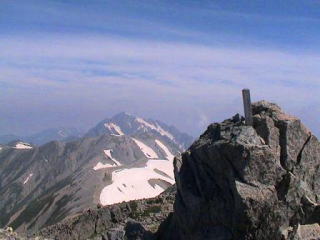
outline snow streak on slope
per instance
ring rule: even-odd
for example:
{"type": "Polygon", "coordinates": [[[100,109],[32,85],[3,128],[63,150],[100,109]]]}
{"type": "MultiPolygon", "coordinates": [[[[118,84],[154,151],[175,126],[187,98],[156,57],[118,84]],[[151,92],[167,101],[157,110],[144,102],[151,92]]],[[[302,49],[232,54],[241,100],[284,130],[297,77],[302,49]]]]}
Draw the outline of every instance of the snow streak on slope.
{"type": "Polygon", "coordinates": [[[158,185],[157,184],[153,186],[149,183],[149,180],[154,179],[161,180],[174,185],[173,165],[172,161],[162,160],[149,160],[146,167],[126,169],[118,170],[112,173],[112,177],[113,183],[105,187],[102,191],[100,197],[100,201],[102,205],[108,205],[126,201],[155,197],[164,191],[165,189],[158,185]],[[166,173],[164,174],[160,174],[159,171],[166,173]]]}
{"type": "Polygon", "coordinates": [[[119,162],[114,158],[113,159],[111,152],[113,151],[110,149],[108,150],[104,150],[104,152],[107,156],[109,158],[118,166],[121,166],[121,163],[119,162]]]}
{"type": "Polygon", "coordinates": [[[115,167],[115,165],[108,164],[104,164],[100,162],[99,162],[92,168],[95,170],[97,170],[106,168],[115,167]]]}
{"type": "Polygon", "coordinates": [[[29,174],[27,178],[24,180],[23,184],[26,184],[33,175],[33,173],[29,174]]]}
{"type": "Polygon", "coordinates": [[[15,147],[17,149],[32,149],[32,145],[31,147],[29,144],[21,142],[20,142],[16,144],[15,147]]]}
{"type": "Polygon", "coordinates": [[[111,131],[111,132],[116,134],[117,135],[124,135],[124,134],[119,126],[113,123],[106,123],[103,125],[111,131]]]}
{"type": "Polygon", "coordinates": [[[121,163],[118,161],[113,157],[112,156],[112,150],[110,149],[108,150],[104,150],[104,152],[108,159],[113,161],[114,164],[108,164],[110,163],[104,164],[100,162],[97,163],[93,168],[94,170],[98,170],[101,169],[114,167],[121,166],[121,163]]]}
{"type": "Polygon", "coordinates": [[[160,133],[161,135],[166,136],[170,139],[174,141],[174,138],[172,134],[166,131],[160,126],[157,123],[155,127],[155,125],[148,122],[141,118],[136,118],[136,121],[151,129],[156,131],[160,133]]]}
{"type": "Polygon", "coordinates": [[[156,139],[155,141],[158,146],[164,151],[167,157],[167,159],[172,161],[174,158],[174,156],[164,144],[160,141],[156,139]]]}
{"type": "Polygon", "coordinates": [[[147,158],[152,158],[150,159],[158,158],[158,156],[154,150],[142,142],[134,138],[132,138],[139,147],[144,154],[147,158]]]}

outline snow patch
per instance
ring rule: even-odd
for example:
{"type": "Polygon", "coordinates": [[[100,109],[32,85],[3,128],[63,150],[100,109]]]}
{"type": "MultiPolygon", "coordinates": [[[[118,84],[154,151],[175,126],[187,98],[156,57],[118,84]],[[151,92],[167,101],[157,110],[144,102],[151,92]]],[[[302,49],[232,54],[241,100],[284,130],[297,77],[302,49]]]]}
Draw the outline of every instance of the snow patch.
{"type": "Polygon", "coordinates": [[[110,163],[104,164],[100,162],[97,163],[93,168],[95,171],[100,169],[109,168],[120,166],[121,166],[121,163],[114,158],[112,156],[112,150],[110,149],[108,150],[104,150],[104,152],[109,159],[113,161],[114,164],[108,164],[110,163]]]}
{"type": "Polygon", "coordinates": [[[99,162],[96,164],[97,165],[92,168],[96,171],[100,169],[109,168],[114,167],[114,165],[108,164],[104,164],[100,162],[99,162]]]}
{"type": "Polygon", "coordinates": [[[108,150],[104,150],[104,152],[107,156],[109,158],[118,166],[121,166],[121,163],[114,158],[113,159],[111,152],[113,151],[110,149],[108,150]]]}
{"type": "Polygon", "coordinates": [[[142,142],[134,138],[132,138],[134,141],[138,146],[147,158],[152,158],[150,159],[158,158],[158,156],[154,150],[142,142]]]}
{"type": "Polygon", "coordinates": [[[32,149],[32,146],[29,144],[21,142],[20,142],[16,144],[14,148],[19,149],[32,149]]]}
{"type": "Polygon", "coordinates": [[[26,179],[24,180],[23,184],[25,185],[30,179],[33,175],[33,173],[30,173],[26,179]]]}
{"type": "Polygon", "coordinates": [[[146,167],[139,168],[123,169],[116,171],[112,172],[112,184],[104,187],[100,195],[100,201],[102,205],[107,205],[128,201],[146,198],[152,198],[157,196],[165,190],[160,185],[151,186],[148,181],[151,179],[156,179],[163,180],[170,183],[170,184],[174,184],[173,162],[165,160],[149,160],[146,165],[146,167]],[[157,169],[167,174],[167,176],[158,173],[154,170],[157,169]]]}
{"type": "Polygon", "coordinates": [[[123,135],[114,134],[110,134],[110,135],[118,137],[121,137],[123,135]]]}
{"type": "Polygon", "coordinates": [[[124,135],[124,134],[119,126],[113,123],[106,123],[103,125],[113,133],[113,134],[118,135],[124,135]]]}
{"type": "Polygon", "coordinates": [[[160,141],[156,139],[155,141],[158,146],[164,151],[167,157],[167,159],[172,161],[174,159],[174,155],[171,153],[167,147],[168,146],[166,146],[160,141]]]}
{"type": "Polygon", "coordinates": [[[139,122],[139,123],[144,125],[144,126],[149,128],[158,132],[163,136],[167,136],[170,139],[174,141],[174,136],[170,133],[169,132],[164,130],[157,122],[156,125],[150,123],[141,118],[136,118],[136,121],[139,122]]]}

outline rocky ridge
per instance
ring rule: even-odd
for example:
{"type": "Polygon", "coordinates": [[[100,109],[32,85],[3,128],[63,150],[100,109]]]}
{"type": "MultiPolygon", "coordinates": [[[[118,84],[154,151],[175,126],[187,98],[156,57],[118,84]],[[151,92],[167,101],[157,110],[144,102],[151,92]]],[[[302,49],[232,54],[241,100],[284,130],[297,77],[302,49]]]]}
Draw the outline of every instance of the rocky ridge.
{"type": "Polygon", "coordinates": [[[75,239],[79,240],[84,239],[109,240],[130,239],[154,239],[154,234],[157,230],[161,222],[163,222],[173,209],[173,205],[175,193],[175,186],[170,187],[156,198],[132,201],[124,203],[103,207],[99,207],[95,209],[87,209],[82,214],[66,219],[60,223],[48,227],[43,229],[33,237],[52,239],[75,239]]]}

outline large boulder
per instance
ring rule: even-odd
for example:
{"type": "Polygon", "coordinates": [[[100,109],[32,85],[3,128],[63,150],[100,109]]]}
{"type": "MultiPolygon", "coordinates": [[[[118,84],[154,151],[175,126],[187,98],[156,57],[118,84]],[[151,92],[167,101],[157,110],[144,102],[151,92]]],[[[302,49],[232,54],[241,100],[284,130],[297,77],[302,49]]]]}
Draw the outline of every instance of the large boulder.
{"type": "Polygon", "coordinates": [[[246,126],[242,118],[238,115],[221,123],[212,124],[188,150],[175,159],[175,173],[177,192],[174,207],[174,211],[161,226],[158,232],[158,239],[165,240],[169,239],[182,240],[233,240],[292,239],[320,239],[320,210],[319,205],[320,197],[320,144],[316,137],[296,118],[286,114],[276,105],[265,101],[253,103],[253,126],[246,126]]]}

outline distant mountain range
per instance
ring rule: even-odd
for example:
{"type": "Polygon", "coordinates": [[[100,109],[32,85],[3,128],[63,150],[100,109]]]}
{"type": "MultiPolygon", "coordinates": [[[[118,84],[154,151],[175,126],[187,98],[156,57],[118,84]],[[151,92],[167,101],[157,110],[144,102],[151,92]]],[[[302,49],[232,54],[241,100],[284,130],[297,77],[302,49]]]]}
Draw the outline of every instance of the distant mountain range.
{"type": "Polygon", "coordinates": [[[170,126],[160,121],[150,119],[146,120],[124,112],[123,112],[102,121],[85,133],[75,128],[50,128],[28,136],[19,136],[12,134],[0,135],[0,144],[8,144],[11,142],[20,140],[31,144],[40,145],[53,141],[62,141],[64,142],[76,140],[82,137],[95,137],[103,134],[128,135],[136,134],[140,132],[152,132],[168,138],[181,145],[181,148],[186,149],[191,145],[193,139],[190,135],[181,132],[173,126],[170,126]]]}
{"type": "Polygon", "coordinates": [[[192,137],[180,132],[175,128],[154,120],[148,120],[123,113],[99,123],[82,137],[72,141],[65,141],[67,136],[75,135],[62,132],[48,131],[42,136],[38,134],[35,138],[38,142],[47,141],[45,136],[61,136],[61,141],[52,141],[40,146],[32,142],[18,140],[0,146],[0,226],[10,225],[19,231],[26,231],[31,232],[60,221],[66,217],[82,211],[97,204],[108,205],[125,201],[154,197],[158,195],[174,183],[173,166],[173,158],[191,144],[192,137]]]}
{"type": "Polygon", "coordinates": [[[10,134],[4,135],[0,135],[0,144],[7,144],[13,141],[17,141],[18,140],[23,141],[37,145],[41,145],[51,141],[70,141],[78,139],[84,134],[75,128],[50,128],[52,129],[47,129],[32,135],[28,136],[19,136],[10,134]]]}

